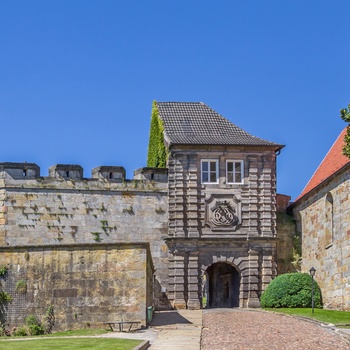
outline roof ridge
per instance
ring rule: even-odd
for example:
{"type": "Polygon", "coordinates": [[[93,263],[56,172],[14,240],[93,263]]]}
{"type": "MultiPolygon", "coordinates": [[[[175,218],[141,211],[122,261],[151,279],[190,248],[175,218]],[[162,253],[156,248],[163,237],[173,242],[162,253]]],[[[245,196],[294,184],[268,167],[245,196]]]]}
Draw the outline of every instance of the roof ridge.
{"type": "Polygon", "coordinates": [[[200,101],[156,101],[156,103],[174,103],[178,104],[183,103],[188,103],[203,104],[205,105],[206,104],[200,101]]]}

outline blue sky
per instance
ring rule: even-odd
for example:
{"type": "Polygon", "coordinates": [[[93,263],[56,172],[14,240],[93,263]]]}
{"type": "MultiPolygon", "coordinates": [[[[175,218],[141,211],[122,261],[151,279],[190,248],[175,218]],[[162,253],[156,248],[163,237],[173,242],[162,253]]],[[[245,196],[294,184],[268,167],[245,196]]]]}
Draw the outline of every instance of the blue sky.
{"type": "Polygon", "coordinates": [[[350,0],[295,0],[273,1],[251,0],[195,1],[189,0],[129,1],[107,0],[22,0],[0,0],[0,96],[1,136],[0,161],[35,162],[41,167],[41,174],[47,176],[48,167],[57,163],[80,164],[84,169],[84,177],[90,177],[91,169],[100,165],[120,165],[126,168],[128,178],[132,178],[134,170],[146,165],[149,127],[152,101],[202,101],[233,122],[253,135],[286,145],[278,157],[278,192],[297,197],[341,131],[346,125],[339,117],[339,110],[347,105],[350,99],[349,83],[350,79],[350,27],[348,18],[350,14],[350,0]]]}

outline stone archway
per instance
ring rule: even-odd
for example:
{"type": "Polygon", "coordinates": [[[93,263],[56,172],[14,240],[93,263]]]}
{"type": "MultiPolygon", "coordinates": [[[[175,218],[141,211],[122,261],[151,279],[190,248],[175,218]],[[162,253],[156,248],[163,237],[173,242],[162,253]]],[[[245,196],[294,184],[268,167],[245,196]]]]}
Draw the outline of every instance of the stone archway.
{"type": "Polygon", "coordinates": [[[240,277],[239,273],[233,266],[228,263],[222,262],[217,262],[208,267],[206,271],[208,277],[209,291],[207,306],[215,308],[218,307],[238,307],[239,305],[240,277]]]}

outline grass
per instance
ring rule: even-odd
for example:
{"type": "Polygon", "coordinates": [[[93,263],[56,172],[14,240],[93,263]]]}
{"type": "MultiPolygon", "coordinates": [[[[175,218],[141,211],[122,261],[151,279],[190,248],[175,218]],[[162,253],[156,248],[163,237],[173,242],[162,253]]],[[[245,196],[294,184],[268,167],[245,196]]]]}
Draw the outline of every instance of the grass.
{"type": "Polygon", "coordinates": [[[12,336],[9,338],[1,338],[0,336],[0,340],[5,339],[28,338],[28,337],[32,338],[49,337],[56,337],[77,336],[95,336],[103,334],[110,332],[111,331],[106,329],[88,328],[84,328],[86,329],[68,330],[64,331],[60,331],[49,334],[38,335],[32,336],[33,335],[21,336],[12,336]]]}
{"type": "Polygon", "coordinates": [[[48,350],[46,349],[55,350],[81,350],[85,349],[108,350],[130,350],[142,342],[139,340],[112,338],[73,338],[77,336],[95,336],[107,333],[107,329],[101,329],[87,328],[85,329],[61,331],[50,334],[36,336],[18,337],[0,337],[0,350],[48,350]],[[63,337],[59,338],[52,339],[52,337],[63,337]],[[34,340],[25,338],[35,338],[34,340]]]}
{"type": "Polygon", "coordinates": [[[279,312],[292,315],[306,317],[322,322],[326,323],[330,323],[336,325],[350,325],[350,312],[344,311],[331,310],[319,309],[314,309],[314,315],[311,308],[268,308],[264,310],[266,310],[275,312],[279,312]]]}
{"type": "Polygon", "coordinates": [[[48,350],[46,349],[55,350],[81,350],[85,349],[104,350],[130,350],[140,344],[140,340],[135,340],[111,338],[57,338],[53,339],[49,338],[44,339],[26,340],[8,340],[0,341],[0,350],[48,350]]]}
{"type": "Polygon", "coordinates": [[[40,337],[44,336],[49,337],[55,337],[60,336],[58,337],[65,336],[92,336],[104,334],[108,332],[110,332],[105,329],[87,328],[86,329],[70,330],[57,332],[49,334],[43,335],[40,337]]]}

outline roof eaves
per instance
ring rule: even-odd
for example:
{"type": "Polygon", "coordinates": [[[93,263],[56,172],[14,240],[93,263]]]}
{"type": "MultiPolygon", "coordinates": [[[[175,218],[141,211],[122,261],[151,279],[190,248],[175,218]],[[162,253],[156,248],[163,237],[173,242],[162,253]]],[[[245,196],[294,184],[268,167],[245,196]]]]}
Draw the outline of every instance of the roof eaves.
{"type": "MultiPolygon", "coordinates": [[[[350,162],[349,162],[347,163],[332,174],[329,176],[325,178],[319,183],[315,186],[306,192],[305,193],[301,192],[303,193],[295,199],[291,205],[292,206],[296,205],[298,203],[307,196],[311,194],[312,192],[316,192],[326,181],[331,180],[331,178],[335,177],[342,172],[348,170],[345,168],[349,167],[350,170],[350,162]]],[[[306,185],[305,188],[307,187],[306,185]]]]}

